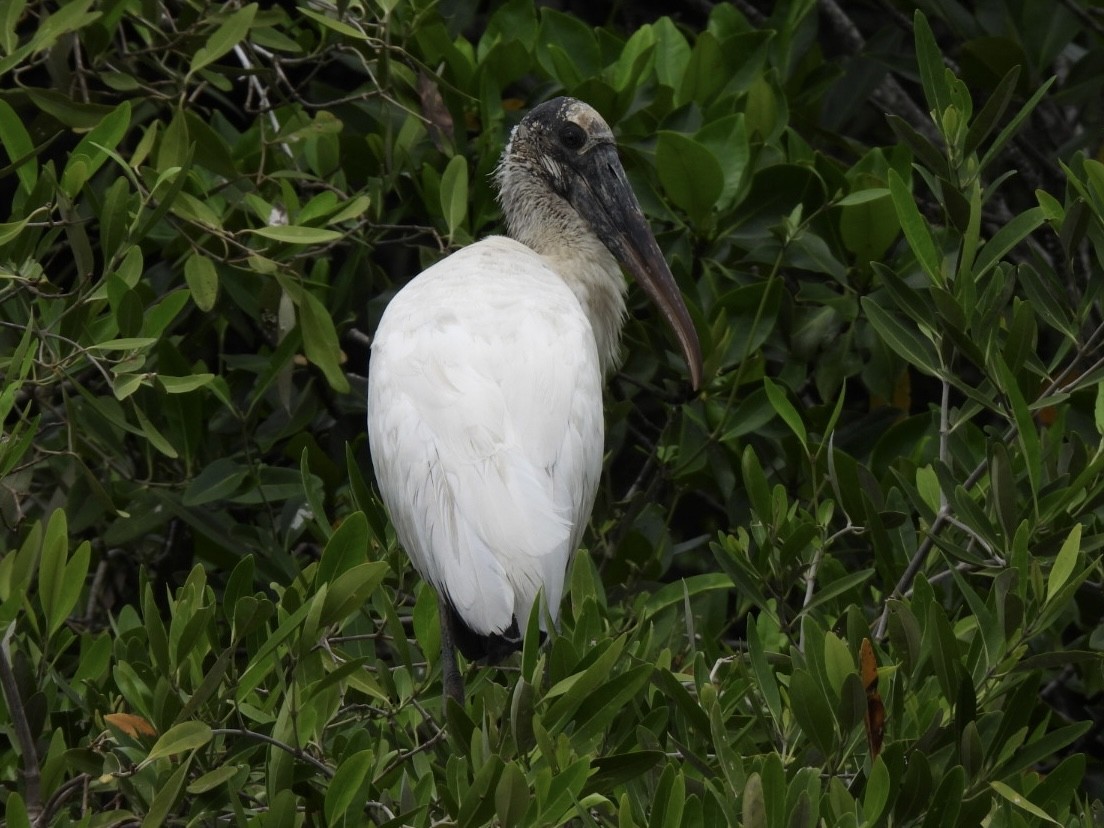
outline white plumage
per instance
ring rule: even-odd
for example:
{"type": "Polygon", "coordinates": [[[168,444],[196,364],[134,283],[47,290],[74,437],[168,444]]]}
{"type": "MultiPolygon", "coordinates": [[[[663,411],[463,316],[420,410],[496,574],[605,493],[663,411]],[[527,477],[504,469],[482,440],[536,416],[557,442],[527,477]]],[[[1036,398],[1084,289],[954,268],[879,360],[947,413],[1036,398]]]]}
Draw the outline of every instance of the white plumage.
{"type": "Polygon", "coordinates": [[[567,566],[592,507],[601,468],[603,436],[601,373],[594,335],[577,299],[561,277],[528,248],[506,237],[492,237],[465,248],[425,271],[405,287],[390,304],[374,341],[369,399],[369,439],[380,489],[396,530],[416,568],[448,600],[471,630],[479,635],[503,634],[515,620],[524,631],[533,601],[543,585],[549,614],[556,621],[567,566]]]}
{"type": "Polygon", "coordinates": [[[609,128],[592,107],[561,97],[534,108],[515,130],[495,176],[511,238],[491,237],[460,250],[418,275],[389,303],[373,341],[368,394],[368,434],[377,482],[399,538],[416,568],[437,590],[441,612],[445,693],[462,702],[463,688],[452,649],[454,641],[466,655],[495,657],[520,646],[537,594],[544,596],[541,616],[557,620],[568,566],[589,518],[601,470],[603,449],[602,379],[617,361],[626,287],[621,265],[636,277],[676,331],[696,388],[701,377],[698,341],[680,294],[624,176],[609,128]]]}

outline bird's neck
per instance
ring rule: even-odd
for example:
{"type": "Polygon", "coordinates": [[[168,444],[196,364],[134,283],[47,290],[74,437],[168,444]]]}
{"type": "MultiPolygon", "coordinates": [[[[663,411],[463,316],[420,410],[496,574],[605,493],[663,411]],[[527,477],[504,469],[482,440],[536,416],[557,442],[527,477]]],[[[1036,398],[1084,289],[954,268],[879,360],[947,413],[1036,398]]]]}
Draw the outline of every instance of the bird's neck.
{"type": "Polygon", "coordinates": [[[619,265],[611,253],[567,202],[543,188],[503,187],[503,205],[510,236],[539,254],[573,291],[590,323],[595,338],[604,376],[615,370],[620,361],[620,336],[626,312],[625,297],[627,286],[619,265]]]}

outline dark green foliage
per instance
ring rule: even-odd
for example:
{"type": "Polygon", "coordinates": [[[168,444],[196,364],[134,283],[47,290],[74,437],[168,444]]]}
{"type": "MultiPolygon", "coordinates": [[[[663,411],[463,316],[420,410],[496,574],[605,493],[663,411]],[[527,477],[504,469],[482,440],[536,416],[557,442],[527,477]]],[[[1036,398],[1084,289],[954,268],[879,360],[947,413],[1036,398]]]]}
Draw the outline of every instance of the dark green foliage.
{"type": "Polygon", "coordinates": [[[672,15],[592,22],[529,2],[193,3],[0,3],[0,395],[0,685],[0,794],[8,825],[615,825],[624,826],[1095,825],[1104,787],[1100,728],[1104,450],[1104,190],[1100,95],[1104,18],[1082,3],[927,4],[914,16],[871,6],[853,19],[833,3],[672,4],[672,15]],[[706,387],[691,400],[667,333],[635,292],[623,364],[607,395],[609,466],[556,636],[501,668],[468,669],[469,705],[442,708],[436,602],[405,561],[373,490],[363,424],[367,342],[392,291],[447,250],[501,229],[489,178],[518,110],[561,92],[590,101],[615,127],[632,180],[693,311],[706,357],[706,387]],[[885,742],[875,759],[865,734],[869,697],[858,659],[864,637],[874,642],[885,742]]]}

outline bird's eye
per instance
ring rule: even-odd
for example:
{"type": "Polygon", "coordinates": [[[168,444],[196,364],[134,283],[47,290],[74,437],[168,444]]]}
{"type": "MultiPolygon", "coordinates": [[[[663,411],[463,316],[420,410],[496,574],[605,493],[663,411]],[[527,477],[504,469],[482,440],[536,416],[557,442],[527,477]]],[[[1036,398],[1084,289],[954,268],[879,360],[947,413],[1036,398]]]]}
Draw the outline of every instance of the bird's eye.
{"type": "Polygon", "coordinates": [[[586,143],[586,135],[584,130],[576,124],[572,123],[567,123],[560,131],[559,135],[560,141],[564,147],[570,150],[578,150],[586,143]]]}

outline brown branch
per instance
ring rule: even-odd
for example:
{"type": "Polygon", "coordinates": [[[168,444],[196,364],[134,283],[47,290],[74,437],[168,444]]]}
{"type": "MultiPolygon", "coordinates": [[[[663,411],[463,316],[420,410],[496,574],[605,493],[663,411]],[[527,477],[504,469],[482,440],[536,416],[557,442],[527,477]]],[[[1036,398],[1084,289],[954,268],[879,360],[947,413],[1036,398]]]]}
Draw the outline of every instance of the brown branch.
{"type": "Polygon", "coordinates": [[[290,745],[265,734],[244,729],[232,728],[216,728],[211,731],[213,735],[219,735],[240,736],[257,740],[282,749],[294,757],[310,764],[328,778],[332,778],[335,772],[334,770],[302,749],[290,745]]]}
{"type": "Polygon", "coordinates": [[[39,817],[34,823],[35,827],[49,825],[66,800],[75,792],[80,791],[83,795],[84,803],[81,810],[87,813],[87,797],[88,787],[92,777],[87,773],[82,773],[68,780],[57,788],[45,804],[39,817]]]}
{"type": "MultiPolygon", "coordinates": [[[[942,140],[931,119],[892,75],[888,73],[872,94],[873,100],[883,109],[902,118],[927,139],[937,146],[942,145],[942,140]]],[[[819,0],[818,5],[850,53],[857,55],[863,52],[866,47],[865,39],[857,27],[836,0],[819,0]]]]}

